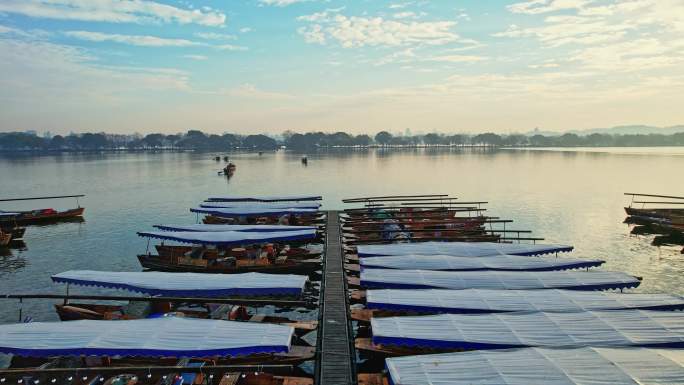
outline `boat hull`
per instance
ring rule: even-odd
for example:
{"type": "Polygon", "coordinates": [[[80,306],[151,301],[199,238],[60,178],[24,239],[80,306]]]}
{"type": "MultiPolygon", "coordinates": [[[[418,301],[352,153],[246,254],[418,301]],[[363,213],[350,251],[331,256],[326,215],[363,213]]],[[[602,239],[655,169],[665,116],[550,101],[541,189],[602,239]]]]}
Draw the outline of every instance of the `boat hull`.
{"type": "Polygon", "coordinates": [[[4,221],[3,222],[19,225],[30,225],[46,223],[50,223],[70,220],[71,219],[82,217],[85,209],[86,208],[79,208],[51,213],[46,213],[39,211],[33,211],[21,212],[20,215],[4,221]]]}
{"type": "Polygon", "coordinates": [[[188,272],[203,273],[226,274],[232,274],[254,272],[277,274],[309,274],[321,269],[319,260],[289,261],[292,263],[277,264],[257,265],[230,267],[222,267],[202,266],[186,264],[180,264],[165,260],[153,255],[138,255],[138,259],[142,267],[149,270],[171,272],[188,272]]]}

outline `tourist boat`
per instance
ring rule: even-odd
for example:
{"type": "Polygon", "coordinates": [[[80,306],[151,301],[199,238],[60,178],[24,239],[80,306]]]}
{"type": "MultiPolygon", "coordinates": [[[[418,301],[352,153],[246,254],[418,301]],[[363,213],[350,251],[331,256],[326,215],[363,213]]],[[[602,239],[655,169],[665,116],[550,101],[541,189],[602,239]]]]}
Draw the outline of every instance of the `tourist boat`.
{"type": "Polygon", "coordinates": [[[303,195],[296,195],[294,196],[223,196],[211,197],[207,199],[207,201],[218,202],[288,202],[315,201],[323,200],[321,196],[303,195]]]}
{"type": "Polygon", "coordinates": [[[0,247],[9,245],[12,239],[12,234],[10,233],[6,233],[1,230],[0,231],[0,247]]]}
{"type": "Polygon", "coordinates": [[[665,311],[684,310],[684,297],[670,294],[652,294],[632,293],[628,294],[598,291],[584,291],[551,289],[543,290],[503,290],[481,289],[449,290],[439,289],[384,289],[352,292],[352,302],[359,304],[351,309],[351,318],[357,321],[370,322],[371,318],[419,315],[444,314],[474,314],[520,312],[581,312],[599,310],[656,310],[665,311]]]}
{"type": "Polygon", "coordinates": [[[286,318],[271,315],[250,313],[246,306],[214,303],[209,298],[236,295],[262,298],[287,297],[301,297],[307,287],[308,277],[304,276],[287,275],[275,277],[270,275],[256,273],[246,274],[201,276],[193,273],[132,272],[80,271],[69,271],[52,276],[54,282],[85,286],[95,286],[127,290],[157,296],[162,295],[170,297],[158,297],[141,306],[142,302],[132,302],[128,305],[115,305],[92,303],[74,303],[67,300],[62,304],[54,305],[62,321],[85,319],[96,320],[116,320],[168,316],[276,323],[294,327],[302,334],[316,329],[317,321],[292,321],[286,318]],[[186,301],[167,301],[162,298],[184,297],[186,301]],[[206,300],[188,303],[188,298],[197,298],[206,300]]]}
{"type": "Polygon", "coordinates": [[[0,212],[0,232],[5,233],[11,234],[11,241],[17,241],[22,240],[27,228],[18,226],[15,220],[15,218],[20,214],[18,213],[0,212]]]}
{"type": "Polygon", "coordinates": [[[210,273],[239,273],[244,272],[297,273],[308,274],[320,269],[320,258],[303,259],[301,251],[293,251],[297,258],[290,258],[287,245],[281,247],[278,245],[293,241],[305,242],[316,239],[318,233],[314,230],[301,230],[297,231],[255,232],[226,231],[222,232],[174,232],[170,231],[138,232],[140,236],[193,244],[192,248],[185,247],[169,249],[164,245],[158,249],[163,251],[158,255],[146,254],[137,256],[143,268],[161,271],[180,271],[210,273]],[[250,248],[235,247],[235,246],[264,245],[250,248]],[[178,250],[187,252],[180,254],[178,250]]]}
{"type": "Polygon", "coordinates": [[[372,337],[357,340],[355,344],[358,350],[389,356],[446,352],[532,347],[574,348],[581,347],[641,347],[682,348],[684,344],[679,331],[672,325],[681,325],[684,320],[682,312],[673,311],[669,312],[644,310],[615,310],[611,311],[559,312],[530,312],[487,314],[446,314],[404,317],[371,318],[372,337]]]}
{"type": "Polygon", "coordinates": [[[111,321],[85,320],[66,322],[38,322],[0,325],[0,333],[3,337],[0,346],[0,353],[13,354],[12,367],[26,367],[28,362],[35,364],[36,359],[50,360],[56,356],[67,357],[80,357],[85,367],[120,366],[175,366],[176,359],[184,357],[200,359],[210,359],[218,365],[237,365],[298,364],[315,357],[315,348],[292,345],[295,331],[292,327],[274,324],[174,317],[163,317],[150,319],[111,321]],[[98,363],[96,357],[102,357],[98,363]]]}
{"type": "Polygon", "coordinates": [[[61,211],[57,211],[51,208],[25,211],[0,212],[0,214],[17,214],[15,215],[11,215],[11,218],[5,217],[0,217],[0,224],[4,223],[15,223],[19,225],[31,225],[45,223],[64,221],[81,218],[83,215],[85,208],[80,207],[78,208],[61,211]]]}
{"type": "Polygon", "coordinates": [[[663,209],[655,208],[641,208],[625,207],[626,215],[633,216],[654,218],[667,219],[677,219],[681,220],[684,219],[684,209],[662,208],[663,209]]]}
{"type": "Polygon", "coordinates": [[[603,271],[588,271],[584,272],[572,271],[515,272],[507,271],[440,271],[418,270],[374,269],[363,269],[360,274],[360,278],[348,277],[349,286],[378,289],[442,289],[459,290],[472,288],[513,290],[552,289],[587,290],[609,290],[635,288],[639,286],[641,282],[639,278],[621,272],[603,271]]]}
{"type": "Polygon", "coordinates": [[[203,221],[206,224],[266,224],[303,225],[309,225],[321,223],[321,218],[323,214],[315,208],[302,208],[292,207],[278,208],[262,207],[258,205],[252,206],[245,206],[222,208],[193,208],[189,211],[199,214],[207,214],[203,221]]]}
{"type": "Polygon", "coordinates": [[[421,243],[410,243],[379,245],[362,245],[356,246],[358,257],[392,255],[443,255],[460,256],[464,257],[469,256],[476,257],[498,255],[503,254],[528,256],[550,254],[556,254],[562,252],[569,252],[573,250],[573,246],[557,244],[535,244],[513,243],[490,243],[484,242],[478,243],[456,242],[425,242],[421,243]]]}
{"type": "Polygon", "coordinates": [[[628,349],[579,347],[570,349],[540,348],[528,348],[421,355],[389,358],[385,360],[386,373],[361,373],[358,377],[358,385],[424,385],[443,384],[460,385],[483,384],[536,384],[555,385],[582,384],[595,378],[599,382],[614,384],[647,384],[684,383],[684,368],[680,351],[673,349],[632,348],[628,349]]]}

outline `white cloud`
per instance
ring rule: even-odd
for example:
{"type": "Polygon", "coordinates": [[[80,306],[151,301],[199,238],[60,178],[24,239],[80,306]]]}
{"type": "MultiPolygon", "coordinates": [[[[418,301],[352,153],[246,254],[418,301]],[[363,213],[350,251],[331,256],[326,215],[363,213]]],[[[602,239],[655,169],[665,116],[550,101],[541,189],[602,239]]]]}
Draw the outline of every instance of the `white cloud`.
{"type": "Polygon", "coordinates": [[[539,14],[563,10],[574,9],[579,9],[593,2],[593,0],[530,0],[525,2],[515,3],[507,7],[512,13],[535,14],[539,14]]]}
{"type": "Polygon", "coordinates": [[[212,32],[198,32],[194,34],[197,37],[208,40],[233,40],[237,39],[237,36],[229,34],[224,34],[212,32]]]}
{"type": "Polygon", "coordinates": [[[187,55],[183,55],[183,58],[199,61],[204,61],[208,59],[208,57],[203,55],[199,55],[189,54],[187,55]]]}
{"type": "Polygon", "coordinates": [[[111,34],[87,31],[65,31],[64,35],[77,39],[96,42],[103,42],[108,41],[136,46],[155,47],[209,47],[217,50],[226,51],[246,51],[247,47],[229,44],[214,45],[204,42],[195,41],[184,39],[163,38],[155,36],[145,35],[133,35],[111,34]]]}
{"type": "Polygon", "coordinates": [[[430,61],[443,62],[458,63],[470,63],[483,61],[487,59],[486,57],[473,55],[440,55],[438,56],[430,57],[425,60],[430,61]]]}
{"type": "Polygon", "coordinates": [[[402,12],[398,12],[394,14],[393,15],[394,18],[397,19],[416,18],[418,16],[413,12],[409,11],[406,11],[402,12]]]}
{"type": "Polygon", "coordinates": [[[253,29],[249,27],[242,27],[244,28],[240,28],[239,31],[241,33],[247,33],[253,31],[253,29]]]}
{"type": "Polygon", "coordinates": [[[163,23],[196,24],[208,26],[222,26],[226,20],[225,14],[214,11],[204,11],[197,9],[182,9],[174,6],[146,0],[13,0],[1,0],[0,5],[0,12],[20,14],[31,17],[67,20],[75,20],[120,23],[163,23]]]}
{"type": "Polygon", "coordinates": [[[137,46],[160,47],[177,47],[200,46],[205,45],[202,43],[196,42],[184,39],[174,39],[162,38],[154,36],[144,35],[132,35],[110,34],[86,31],[68,31],[63,34],[77,39],[97,42],[110,41],[137,46]]]}
{"type": "Polygon", "coordinates": [[[307,42],[323,44],[328,38],[333,39],[346,48],[369,46],[396,46],[422,44],[429,45],[442,45],[456,41],[461,38],[452,30],[456,23],[452,21],[406,22],[384,19],[380,17],[369,18],[337,14],[337,15],[316,20],[320,23],[309,25],[298,30],[307,42]]]}
{"type": "Polygon", "coordinates": [[[283,7],[298,3],[305,2],[311,0],[259,0],[260,3],[265,5],[272,6],[283,7]]]}

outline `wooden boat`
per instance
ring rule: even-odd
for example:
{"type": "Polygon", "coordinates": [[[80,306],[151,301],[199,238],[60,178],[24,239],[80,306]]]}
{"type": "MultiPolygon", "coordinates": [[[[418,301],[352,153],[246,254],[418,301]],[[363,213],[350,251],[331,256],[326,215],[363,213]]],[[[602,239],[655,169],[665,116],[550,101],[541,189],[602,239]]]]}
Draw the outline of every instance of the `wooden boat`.
{"type": "Polygon", "coordinates": [[[19,225],[29,225],[62,221],[82,217],[84,212],[85,208],[80,207],[63,211],[57,211],[53,209],[43,209],[28,211],[16,211],[17,215],[12,218],[4,219],[0,216],[0,221],[7,223],[15,223],[19,225]]]}
{"type": "Polygon", "coordinates": [[[447,348],[443,349],[419,347],[415,347],[394,345],[387,345],[373,344],[370,338],[355,338],[355,348],[361,352],[366,354],[375,355],[386,357],[406,356],[410,355],[444,353],[448,352],[463,351],[459,349],[453,349],[447,348]]]}
{"type": "Polygon", "coordinates": [[[397,241],[425,242],[432,241],[442,241],[475,242],[496,242],[500,239],[500,235],[487,233],[483,230],[479,231],[463,232],[453,232],[443,233],[439,231],[432,233],[428,233],[422,232],[418,233],[408,232],[395,232],[390,234],[390,237],[378,236],[367,236],[345,237],[347,245],[370,244],[374,244],[393,243],[397,241]]]}
{"type": "Polygon", "coordinates": [[[666,219],[670,219],[674,217],[684,217],[684,209],[664,208],[640,208],[626,207],[624,208],[628,216],[637,216],[659,218],[666,219]]]}
{"type": "Polygon", "coordinates": [[[158,271],[177,272],[218,273],[226,274],[235,273],[258,272],[278,274],[310,274],[321,268],[321,263],[320,259],[316,259],[298,260],[290,259],[286,256],[280,256],[274,259],[266,257],[261,257],[253,259],[228,257],[226,258],[213,258],[169,257],[147,254],[137,256],[142,268],[158,271]]]}
{"type": "Polygon", "coordinates": [[[9,245],[9,244],[12,239],[12,234],[3,232],[0,229],[0,247],[9,245]]]}
{"type": "Polygon", "coordinates": [[[386,376],[381,373],[358,373],[357,379],[358,385],[390,385],[390,381],[386,376]]]}
{"type": "MultiPolygon", "coordinates": [[[[275,245],[267,246],[260,248],[254,247],[223,249],[207,249],[203,250],[203,255],[207,258],[220,258],[229,257],[240,258],[248,255],[257,254],[264,250],[274,249],[273,253],[276,255],[283,255],[290,259],[310,259],[317,258],[321,256],[320,252],[311,251],[305,248],[275,245]]],[[[154,245],[158,255],[165,257],[181,257],[193,252],[196,247],[175,245],[162,245],[154,245]]]]}
{"type": "MultiPolygon", "coordinates": [[[[159,314],[197,318],[210,318],[249,322],[274,323],[293,327],[300,333],[306,333],[317,329],[317,321],[294,321],[287,318],[271,315],[250,313],[246,307],[237,305],[232,307],[214,306],[206,303],[201,310],[184,308],[180,309],[176,308],[170,303],[161,303],[153,302],[147,310],[149,314],[159,314]]],[[[61,321],[65,321],[85,319],[96,320],[120,320],[141,318],[137,315],[128,313],[127,305],[109,305],[85,303],[69,303],[65,304],[55,304],[55,308],[61,321]]]]}
{"type": "Polygon", "coordinates": [[[202,220],[204,224],[247,224],[270,225],[280,224],[283,225],[301,225],[306,226],[323,224],[323,220],[321,215],[291,215],[284,219],[282,217],[272,216],[247,217],[243,223],[237,218],[220,217],[212,215],[207,215],[202,220]]]}
{"type": "Polygon", "coordinates": [[[313,379],[304,377],[278,376],[265,373],[256,374],[251,372],[245,373],[228,373],[224,374],[219,383],[219,385],[313,385],[314,383],[313,379]]]}
{"type": "Polygon", "coordinates": [[[23,240],[23,239],[26,229],[25,227],[21,227],[15,226],[13,227],[4,227],[0,228],[0,232],[7,233],[11,234],[11,239],[13,242],[23,240]]]}

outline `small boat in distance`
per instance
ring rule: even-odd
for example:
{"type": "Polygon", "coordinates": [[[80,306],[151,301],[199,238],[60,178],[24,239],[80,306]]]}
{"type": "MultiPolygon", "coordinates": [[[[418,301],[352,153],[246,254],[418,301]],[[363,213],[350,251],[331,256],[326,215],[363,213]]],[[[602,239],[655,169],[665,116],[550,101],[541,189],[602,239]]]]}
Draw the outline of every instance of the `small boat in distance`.
{"type": "Polygon", "coordinates": [[[0,199],[0,202],[38,200],[72,198],[76,198],[77,204],[77,208],[69,209],[60,211],[52,208],[29,210],[18,210],[4,211],[0,210],[0,227],[5,228],[10,226],[15,227],[18,225],[30,225],[50,223],[82,219],[85,208],[78,206],[78,198],[86,196],[81,194],[79,195],[55,196],[39,197],[0,199]]]}
{"type": "Polygon", "coordinates": [[[7,246],[10,242],[12,238],[12,235],[9,233],[4,233],[1,229],[0,231],[0,247],[5,246],[7,246]]]}

